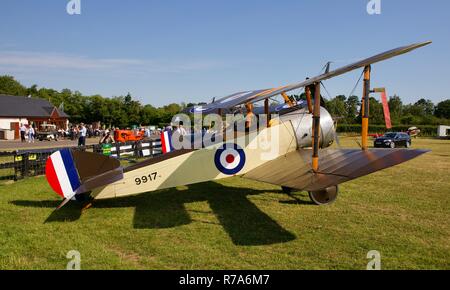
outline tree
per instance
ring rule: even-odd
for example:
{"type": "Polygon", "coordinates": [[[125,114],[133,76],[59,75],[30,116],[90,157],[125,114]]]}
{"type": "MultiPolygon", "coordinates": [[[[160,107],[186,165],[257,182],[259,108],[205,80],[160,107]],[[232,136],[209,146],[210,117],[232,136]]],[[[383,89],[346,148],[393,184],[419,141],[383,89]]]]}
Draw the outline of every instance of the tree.
{"type": "Polygon", "coordinates": [[[334,117],[340,117],[345,118],[347,117],[346,102],[346,97],[342,95],[339,95],[332,99],[328,101],[327,100],[326,106],[330,114],[334,117]]]}
{"type": "Polygon", "coordinates": [[[12,76],[4,75],[5,76],[0,76],[0,94],[10,95],[17,96],[26,96],[27,94],[27,89],[21,84],[17,81],[12,76]]]}
{"type": "Polygon", "coordinates": [[[173,116],[181,112],[182,109],[180,105],[175,103],[170,103],[172,104],[167,105],[162,108],[159,108],[160,113],[161,117],[161,123],[170,123],[172,120],[173,116]]]}
{"type": "Polygon", "coordinates": [[[123,109],[126,115],[128,116],[127,127],[137,126],[140,125],[141,118],[140,117],[141,105],[139,101],[133,100],[133,99],[130,93],[128,93],[123,99],[123,109]]]}
{"type": "MultiPolygon", "coordinates": [[[[19,95],[24,96],[29,95],[47,100],[57,107],[64,102],[64,112],[68,114],[72,123],[90,123],[100,121],[107,126],[126,128],[135,125],[157,125],[170,123],[173,116],[181,112],[183,107],[195,105],[194,103],[184,104],[173,103],[157,108],[151,105],[143,105],[129,93],[125,96],[106,98],[100,95],[86,96],[77,91],[66,89],[59,91],[49,88],[40,88],[36,85],[27,88],[10,76],[0,76],[0,94],[19,95]]],[[[431,101],[423,98],[413,104],[404,105],[399,96],[395,95],[389,98],[389,105],[391,113],[391,118],[394,124],[417,125],[441,124],[445,119],[450,119],[450,100],[442,101],[435,107],[431,101]]],[[[339,95],[329,101],[322,97],[321,105],[327,108],[334,117],[343,117],[342,123],[353,124],[361,122],[360,109],[360,99],[356,96],[347,97],[343,95],[339,95]]],[[[376,99],[370,97],[370,124],[384,124],[383,106],[376,99]]],[[[289,96],[298,100],[305,100],[306,96],[304,94],[289,96]]],[[[199,107],[207,103],[198,103],[199,107]]]]}
{"type": "Polygon", "coordinates": [[[390,112],[391,118],[392,123],[397,124],[400,122],[400,119],[402,115],[403,107],[403,103],[400,97],[401,96],[394,95],[389,98],[388,104],[390,112]]]}
{"type": "Polygon", "coordinates": [[[29,88],[27,90],[27,95],[31,95],[33,97],[38,97],[38,91],[37,87],[39,87],[35,84],[33,85],[29,88]]]}
{"type": "Polygon", "coordinates": [[[162,122],[161,121],[161,117],[160,112],[156,108],[151,105],[145,105],[141,111],[141,123],[144,125],[157,125],[162,122]]]}
{"type": "Polygon", "coordinates": [[[422,98],[413,105],[416,106],[420,108],[423,113],[424,116],[429,115],[433,115],[435,106],[434,105],[432,101],[427,99],[428,100],[426,100],[422,98]]]}
{"type": "Polygon", "coordinates": [[[443,118],[450,119],[450,99],[440,102],[436,107],[435,112],[435,116],[439,118],[443,118]]]}
{"type": "Polygon", "coordinates": [[[359,113],[358,107],[359,108],[361,104],[358,97],[353,95],[348,98],[346,102],[346,110],[347,114],[346,117],[346,123],[351,124],[353,124],[359,113]]]}
{"type": "Polygon", "coordinates": [[[86,98],[87,105],[85,106],[85,110],[86,122],[89,123],[97,122],[99,121],[105,124],[109,119],[109,109],[107,105],[107,100],[101,96],[99,95],[94,95],[86,98]]]}
{"type": "Polygon", "coordinates": [[[382,104],[375,98],[370,96],[369,101],[369,109],[370,123],[377,124],[382,125],[380,124],[385,124],[384,113],[382,104]]]}
{"type": "Polygon", "coordinates": [[[422,98],[418,101],[412,105],[406,105],[403,110],[403,111],[406,115],[410,114],[410,115],[423,117],[428,115],[432,115],[434,111],[434,105],[430,100],[426,100],[422,98]]]}

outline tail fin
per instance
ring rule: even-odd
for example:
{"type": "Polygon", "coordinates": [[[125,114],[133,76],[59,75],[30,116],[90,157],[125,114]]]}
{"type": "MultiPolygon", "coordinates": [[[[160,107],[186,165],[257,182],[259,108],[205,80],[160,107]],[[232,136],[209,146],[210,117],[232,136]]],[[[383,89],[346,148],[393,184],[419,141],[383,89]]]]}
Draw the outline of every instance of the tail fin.
{"type": "Polygon", "coordinates": [[[95,188],[109,184],[123,178],[123,170],[118,160],[105,156],[99,154],[79,151],[71,149],[64,149],[54,153],[47,159],[46,166],[46,177],[48,182],[51,187],[57,194],[65,199],[61,207],[76,195],[88,192],[95,188]]]}

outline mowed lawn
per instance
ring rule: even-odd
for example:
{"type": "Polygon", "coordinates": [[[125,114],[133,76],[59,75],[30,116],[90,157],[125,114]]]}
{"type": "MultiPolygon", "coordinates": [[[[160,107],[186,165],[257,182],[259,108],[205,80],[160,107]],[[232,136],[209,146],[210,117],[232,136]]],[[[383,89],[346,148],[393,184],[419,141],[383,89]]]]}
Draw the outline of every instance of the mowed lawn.
{"type": "MultiPolygon", "coordinates": [[[[44,177],[32,178],[12,184],[0,184],[0,269],[65,269],[68,261],[66,255],[71,249],[81,252],[81,269],[365,269],[368,262],[367,253],[373,249],[381,252],[382,269],[450,269],[450,142],[430,139],[414,140],[413,148],[430,148],[432,152],[399,166],[341,185],[339,198],[333,205],[320,207],[311,204],[306,193],[297,193],[297,200],[282,194],[278,187],[240,178],[236,178],[144,194],[129,198],[94,202],[93,207],[81,214],[79,206],[73,203],[57,212],[52,212],[60,201],[47,185],[44,177]]],[[[357,147],[356,138],[342,138],[340,145],[357,147]]]]}

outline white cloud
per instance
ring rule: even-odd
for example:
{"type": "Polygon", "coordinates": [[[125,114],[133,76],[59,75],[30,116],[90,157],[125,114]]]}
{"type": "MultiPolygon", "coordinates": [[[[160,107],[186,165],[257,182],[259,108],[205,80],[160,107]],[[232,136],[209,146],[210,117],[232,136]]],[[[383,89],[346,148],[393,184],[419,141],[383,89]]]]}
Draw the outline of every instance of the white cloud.
{"type": "Polygon", "coordinates": [[[186,60],[178,62],[171,60],[125,59],[127,58],[95,58],[83,56],[52,53],[29,52],[21,51],[0,51],[0,67],[13,71],[19,70],[22,71],[51,70],[68,70],[91,71],[95,70],[102,71],[110,71],[126,73],[180,73],[192,71],[201,71],[227,67],[230,65],[222,61],[206,60],[186,60]]]}

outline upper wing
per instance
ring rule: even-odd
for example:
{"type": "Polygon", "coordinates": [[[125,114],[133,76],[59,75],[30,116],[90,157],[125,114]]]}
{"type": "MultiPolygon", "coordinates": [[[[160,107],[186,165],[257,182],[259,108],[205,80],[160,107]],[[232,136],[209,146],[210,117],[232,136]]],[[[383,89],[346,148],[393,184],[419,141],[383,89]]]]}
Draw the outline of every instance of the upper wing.
{"type": "Polygon", "coordinates": [[[300,150],[289,153],[274,160],[266,163],[244,175],[244,177],[277,185],[303,190],[312,191],[319,190],[367,175],[372,173],[407,161],[427,152],[426,150],[390,149],[375,149],[366,151],[359,149],[326,149],[320,151],[320,157],[319,172],[313,173],[311,165],[311,151],[301,149],[300,150]]]}
{"type": "Polygon", "coordinates": [[[206,114],[215,112],[219,109],[228,109],[249,102],[255,102],[274,96],[278,95],[284,92],[288,92],[299,88],[308,86],[318,82],[332,78],[360,68],[404,54],[432,43],[431,41],[427,41],[397,48],[348,65],[318,76],[314,77],[302,82],[269,89],[249,91],[236,93],[218,100],[205,106],[193,107],[187,109],[187,112],[192,113],[201,113],[206,114]]]}
{"type": "Polygon", "coordinates": [[[241,92],[230,95],[222,98],[212,103],[203,106],[199,106],[187,108],[187,113],[200,113],[204,114],[215,113],[219,109],[226,109],[234,107],[241,104],[246,103],[250,101],[259,96],[265,95],[270,89],[264,90],[258,90],[241,92]]]}

